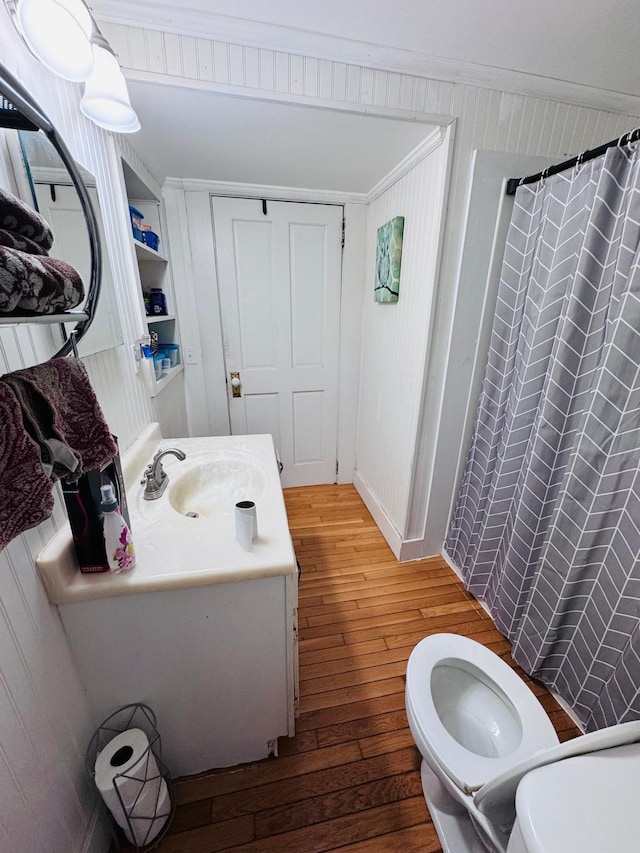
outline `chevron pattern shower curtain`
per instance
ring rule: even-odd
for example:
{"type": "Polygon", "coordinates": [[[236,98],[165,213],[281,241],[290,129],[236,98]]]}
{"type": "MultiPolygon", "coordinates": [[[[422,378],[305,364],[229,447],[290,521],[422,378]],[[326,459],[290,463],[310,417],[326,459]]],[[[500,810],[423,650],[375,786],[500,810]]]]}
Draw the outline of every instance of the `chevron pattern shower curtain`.
{"type": "Polygon", "coordinates": [[[468,590],[487,604],[499,629],[513,642],[513,656],[524,669],[556,689],[568,701],[589,730],[640,717],[640,153],[636,145],[609,149],[604,156],[517,191],[505,252],[489,356],[466,467],[444,551],[462,573],[468,590]]]}

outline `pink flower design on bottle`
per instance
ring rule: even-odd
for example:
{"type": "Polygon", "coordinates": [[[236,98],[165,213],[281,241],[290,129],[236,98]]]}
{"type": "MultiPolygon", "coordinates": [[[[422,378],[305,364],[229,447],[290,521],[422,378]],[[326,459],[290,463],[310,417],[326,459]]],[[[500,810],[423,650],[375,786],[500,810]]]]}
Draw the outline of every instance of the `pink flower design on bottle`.
{"type": "Polygon", "coordinates": [[[113,555],[113,560],[116,561],[120,570],[125,570],[131,568],[135,563],[135,554],[130,532],[128,528],[124,526],[121,531],[119,539],[119,545],[113,555]]]}

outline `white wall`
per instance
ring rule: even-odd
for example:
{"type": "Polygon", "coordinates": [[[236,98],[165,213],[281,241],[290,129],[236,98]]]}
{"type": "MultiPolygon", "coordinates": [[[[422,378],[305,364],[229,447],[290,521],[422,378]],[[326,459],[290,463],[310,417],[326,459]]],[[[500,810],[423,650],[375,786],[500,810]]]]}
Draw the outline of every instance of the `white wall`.
{"type": "Polygon", "coordinates": [[[367,207],[366,242],[362,343],[360,373],[355,483],[398,556],[400,542],[404,538],[413,473],[415,449],[427,351],[433,316],[437,267],[448,159],[448,144],[441,144],[367,207]],[[399,214],[405,217],[398,303],[375,303],[373,296],[378,228],[399,214]]]}
{"type": "MultiPolygon", "coordinates": [[[[58,502],[51,520],[15,539],[0,555],[0,850],[15,853],[81,853],[106,849],[106,841],[94,808],[94,796],[84,772],[84,754],[96,722],[90,718],[82,687],[75,672],[56,608],[49,604],[34,565],[34,558],[66,517],[58,502]]],[[[118,168],[118,151],[114,140],[81,118],[77,107],[79,87],[62,83],[32,59],[14,31],[4,4],[0,4],[0,61],[7,65],[33,94],[56,125],[78,160],[96,176],[109,253],[125,339],[131,341],[140,334],[140,319],[130,293],[130,282],[134,280],[132,253],[121,249],[130,243],[125,200],[122,196],[118,168]]],[[[110,426],[125,448],[152,418],[149,398],[142,377],[135,375],[127,347],[123,346],[84,360],[110,426]]],[[[35,363],[54,353],[48,330],[14,327],[0,330],[0,373],[35,363]]],[[[0,167],[0,181],[6,185],[9,177],[0,167]]]]}

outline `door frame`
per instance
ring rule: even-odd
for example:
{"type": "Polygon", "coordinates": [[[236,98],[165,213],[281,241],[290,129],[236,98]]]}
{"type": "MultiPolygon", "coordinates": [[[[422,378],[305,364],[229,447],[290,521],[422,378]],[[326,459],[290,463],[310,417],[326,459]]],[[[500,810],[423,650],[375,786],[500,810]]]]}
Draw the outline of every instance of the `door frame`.
{"type": "MultiPolygon", "coordinates": [[[[211,194],[211,217],[215,231],[217,215],[219,226],[225,230],[225,241],[233,240],[235,214],[242,220],[259,226],[265,222],[296,223],[324,227],[328,275],[324,314],[319,327],[325,331],[322,337],[325,353],[324,364],[308,365],[316,373],[319,367],[325,379],[321,386],[323,391],[322,417],[331,416],[322,432],[322,461],[296,463],[295,393],[276,382],[280,428],[279,444],[274,435],[279,461],[284,464],[283,485],[293,486],[335,482],[338,469],[338,400],[340,384],[340,307],[342,300],[342,259],[345,245],[340,243],[340,227],[345,221],[344,204],[275,200],[248,198],[244,196],[211,194]],[[282,408],[283,400],[289,400],[291,407],[289,419],[282,408]],[[273,216],[274,204],[279,212],[273,216]],[[324,473],[317,472],[318,464],[324,473]]],[[[234,370],[239,370],[241,381],[245,378],[244,371],[248,371],[246,386],[259,394],[255,387],[257,381],[264,388],[264,382],[273,390],[273,374],[257,365],[244,368],[241,342],[249,331],[242,326],[242,313],[238,307],[237,275],[235,288],[230,288],[235,251],[229,254],[229,246],[220,247],[226,271],[225,285],[226,299],[220,295],[220,259],[216,253],[219,302],[225,306],[224,319],[221,312],[221,328],[225,377],[229,378],[234,370]],[[255,367],[259,373],[267,373],[260,379],[256,379],[255,367]]],[[[300,391],[320,388],[304,369],[291,363],[292,372],[280,364],[274,365],[275,373],[284,372],[295,387],[300,391]]],[[[248,416],[244,400],[234,402],[230,387],[226,390],[230,428],[246,429],[248,416]]],[[[272,324],[277,324],[276,316],[281,317],[276,308],[272,324]]],[[[289,330],[293,333],[293,315],[289,320],[289,330]]]]}
{"type": "Polygon", "coordinates": [[[344,210],[346,237],[342,255],[342,282],[340,302],[337,455],[338,483],[352,483],[355,466],[357,409],[360,368],[362,309],[364,294],[365,227],[368,198],[365,194],[336,193],[207,181],[173,180],[165,183],[164,192],[172,259],[178,275],[187,282],[194,282],[194,286],[175,290],[180,314],[184,362],[193,366],[195,406],[188,407],[190,436],[230,435],[225,367],[219,300],[211,196],[227,195],[258,199],[343,205],[344,210]],[[188,320],[192,316],[196,325],[191,332],[188,320]],[[199,342],[197,347],[190,347],[190,340],[199,342]],[[204,368],[204,364],[216,366],[213,370],[204,368]]]}

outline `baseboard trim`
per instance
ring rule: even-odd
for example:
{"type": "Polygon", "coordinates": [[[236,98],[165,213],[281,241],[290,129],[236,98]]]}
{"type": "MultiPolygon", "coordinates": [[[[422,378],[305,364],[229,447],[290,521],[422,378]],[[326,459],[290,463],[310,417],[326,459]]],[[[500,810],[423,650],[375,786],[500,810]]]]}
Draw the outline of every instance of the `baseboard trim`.
{"type": "Polygon", "coordinates": [[[438,554],[424,554],[424,539],[410,539],[408,540],[403,540],[401,544],[399,560],[401,562],[420,560],[438,556],[438,554]]]}
{"type": "Polygon", "coordinates": [[[353,482],[356,489],[395,556],[399,561],[402,545],[402,538],[390,519],[358,471],[354,471],[353,482]]]}
{"type": "Polygon", "coordinates": [[[111,847],[112,834],[104,818],[104,808],[98,798],[96,798],[85,836],[80,849],[80,853],[108,853],[111,847]]]}
{"type": "Polygon", "coordinates": [[[415,539],[403,540],[400,534],[387,514],[363,478],[358,472],[354,470],[353,479],[353,484],[373,518],[396,558],[400,562],[405,562],[426,559],[431,556],[438,556],[437,554],[427,555],[423,554],[424,543],[422,539],[415,539]]]}

